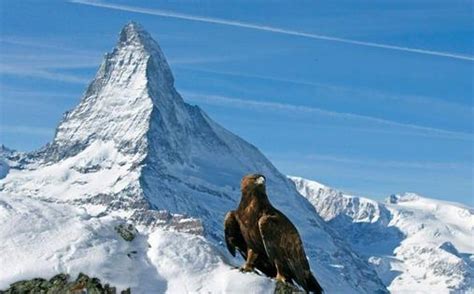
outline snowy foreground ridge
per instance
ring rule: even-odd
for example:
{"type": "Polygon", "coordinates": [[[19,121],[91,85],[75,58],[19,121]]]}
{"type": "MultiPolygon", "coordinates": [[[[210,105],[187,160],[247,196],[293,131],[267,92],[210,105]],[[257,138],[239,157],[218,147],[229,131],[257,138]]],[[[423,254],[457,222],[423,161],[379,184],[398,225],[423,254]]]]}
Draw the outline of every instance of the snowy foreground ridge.
{"type": "Polygon", "coordinates": [[[291,219],[300,231],[313,272],[328,293],[376,293],[417,291],[427,293],[465,292],[472,290],[473,212],[470,208],[414,196],[394,196],[388,204],[345,195],[316,183],[296,178],[289,179],[280,173],[257,148],[218,125],[198,107],[187,104],[175,89],[173,76],[159,45],[137,23],[129,23],[122,29],[116,47],[106,55],[95,77],[86,90],[78,106],[64,115],[52,142],[36,152],[20,153],[0,146],[0,291],[18,280],[39,277],[48,279],[58,273],[67,273],[74,277],[81,272],[122,289],[131,288],[132,293],[273,293],[276,284],[272,280],[255,274],[243,274],[233,268],[243,261],[229,256],[223,244],[223,219],[226,212],[236,207],[240,198],[239,183],[244,174],[255,172],[266,174],[269,199],[291,219]],[[135,238],[127,242],[117,231],[118,226],[133,227],[135,238]]]}

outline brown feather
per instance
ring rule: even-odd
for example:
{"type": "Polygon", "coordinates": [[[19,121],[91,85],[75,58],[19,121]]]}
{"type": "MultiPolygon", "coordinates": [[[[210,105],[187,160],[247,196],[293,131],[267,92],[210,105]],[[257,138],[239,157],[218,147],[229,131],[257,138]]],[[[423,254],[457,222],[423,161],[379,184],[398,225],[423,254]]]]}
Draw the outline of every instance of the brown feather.
{"type": "Polygon", "coordinates": [[[235,217],[234,210],[227,213],[225,218],[224,225],[225,239],[227,247],[230,253],[235,257],[236,253],[237,248],[245,260],[246,256],[247,246],[240,231],[239,225],[235,217]]]}

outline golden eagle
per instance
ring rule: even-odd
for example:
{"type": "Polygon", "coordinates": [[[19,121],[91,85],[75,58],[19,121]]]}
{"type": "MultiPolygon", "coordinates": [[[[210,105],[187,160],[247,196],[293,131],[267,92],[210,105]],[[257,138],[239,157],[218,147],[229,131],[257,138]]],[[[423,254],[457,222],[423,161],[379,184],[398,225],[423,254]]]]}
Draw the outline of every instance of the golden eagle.
{"type": "Polygon", "coordinates": [[[323,290],[311,272],[301,239],[296,228],[286,216],[271,205],[265,190],[265,176],[258,174],[251,174],[243,177],[241,184],[242,197],[237,209],[227,213],[224,223],[226,244],[229,251],[234,257],[237,249],[246,261],[240,270],[247,272],[258,270],[270,277],[275,277],[278,281],[290,283],[294,282],[301,286],[306,292],[322,293],[323,290]]]}

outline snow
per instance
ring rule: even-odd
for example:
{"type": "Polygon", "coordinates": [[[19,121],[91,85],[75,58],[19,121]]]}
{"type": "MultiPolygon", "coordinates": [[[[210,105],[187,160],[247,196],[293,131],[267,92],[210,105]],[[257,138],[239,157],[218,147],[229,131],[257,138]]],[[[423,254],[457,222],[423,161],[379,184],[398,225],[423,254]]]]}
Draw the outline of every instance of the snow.
{"type": "Polygon", "coordinates": [[[57,129],[54,140],[42,149],[32,153],[8,155],[11,170],[0,182],[0,196],[3,204],[1,240],[11,240],[2,244],[0,256],[2,267],[0,275],[0,289],[17,280],[30,277],[50,277],[59,271],[74,274],[80,271],[122,288],[132,287],[133,293],[165,292],[253,292],[272,293],[273,282],[259,275],[238,273],[233,267],[242,263],[242,258],[232,258],[223,245],[223,218],[228,211],[236,208],[240,199],[240,180],[244,174],[257,172],[265,174],[269,197],[273,204],[290,218],[300,232],[312,270],[324,288],[341,293],[364,293],[385,292],[385,287],[369,263],[353,252],[350,247],[318,214],[310,202],[297,192],[293,183],[277,170],[257,148],[218,125],[198,107],[187,104],[174,88],[174,79],[159,45],[138,24],[130,23],[122,30],[116,48],[108,54],[77,107],[65,114],[57,129]],[[139,230],[139,237],[128,243],[120,239],[113,228],[120,222],[132,223],[139,230]]]}
{"type": "Polygon", "coordinates": [[[157,231],[149,235],[150,249],[148,255],[152,263],[157,269],[158,273],[166,279],[167,283],[167,291],[170,293],[223,293],[246,291],[256,293],[272,293],[275,286],[272,280],[253,274],[242,274],[237,269],[227,266],[220,257],[215,255],[215,249],[203,238],[199,236],[195,236],[191,237],[171,232],[161,231],[157,231]]]}
{"type": "Polygon", "coordinates": [[[115,149],[114,144],[110,142],[96,141],[89,146],[83,151],[76,155],[65,159],[53,165],[42,165],[35,169],[31,170],[12,170],[2,187],[3,191],[18,195],[25,195],[50,199],[59,199],[63,201],[78,199],[84,199],[100,193],[114,193],[122,190],[130,180],[139,177],[136,173],[129,173],[131,157],[120,153],[115,149]]]}
{"type": "Polygon", "coordinates": [[[391,196],[386,203],[346,194],[316,182],[282,175],[257,148],[217,124],[198,107],[187,104],[174,87],[174,78],[159,45],[138,24],[130,23],[122,30],[116,48],[107,55],[77,107],[65,114],[51,143],[36,152],[21,153],[0,146],[0,290],[17,280],[38,277],[49,278],[58,273],[68,273],[74,276],[82,272],[123,289],[131,287],[133,293],[272,293],[275,285],[273,280],[254,274],[244,274],[235,269],[243,260],[229,255],[223,244],[223,219],[227,211],[236,208],[240,198],[239,185],[243,175],[256,172],[264,174],[270,201],[290,218],[300,232],[312,271],[328,293],[385,293],[387,289],[395,293],[440,293],[473,291],[474,244],[473,240],[474,218],[472,209],[458,204],[426,198],[412,193],[391,196]],[[116,225],[133,224],[139,234],[130,242],[123,240],[115,230],[116,225]]]}
{"type": "Polygon", "coordinates": [[[461,204],[431,199],[412,193],[406,193],[402,195],[392,195],[383,203],[364,198],[344,194],[336,190],[303,178],[291,177],[300,193],[310,201],[324,220],[351,244],[352,249],[368,260],[392,293],[446,293],[457,292],[462,293],[474,291],[474,284],[472,278],[474,271],[474,210],[461,204]]]}
{"type": "Polygon", "coordinates": [[[74,276],[81,272],[92,273],[103,281],[124,289],[130,287],[133,293],[178,293],[201,292],[226,293],[230,290],[241,292],[271,293],[275,283],[267,278],[252,274],[244,275],[225,263],[223,259],[203,237],[159,228],[139,230],[139,236],[130,242],[122,240],[113,227],[125,220],[119,215],[107,215],[100,217],[94,217],[84,208],[69,205],[47,202],[29,197],[18,197],[2,193],[0,197],[0,237],[3,241],[0,245],[0,265],[0,289],[6,289],[9,284],[22,279],[29,279],[37,277],[51,277],[58,273],[66,272],[74,276]]]}

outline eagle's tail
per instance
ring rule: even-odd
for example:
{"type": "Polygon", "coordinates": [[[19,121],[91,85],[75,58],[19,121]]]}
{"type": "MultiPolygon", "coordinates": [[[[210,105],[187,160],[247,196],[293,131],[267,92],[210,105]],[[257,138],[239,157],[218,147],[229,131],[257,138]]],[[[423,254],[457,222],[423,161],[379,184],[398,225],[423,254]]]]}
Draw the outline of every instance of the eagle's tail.
{"type": "Polygon", "coordinates": [[[317,294],[320,294],[324,292],[324,291],[316,279],[312,274],[311,271],[305,271],[305,288],[304,286],[305,291],[310,292],[317,294]]]}

